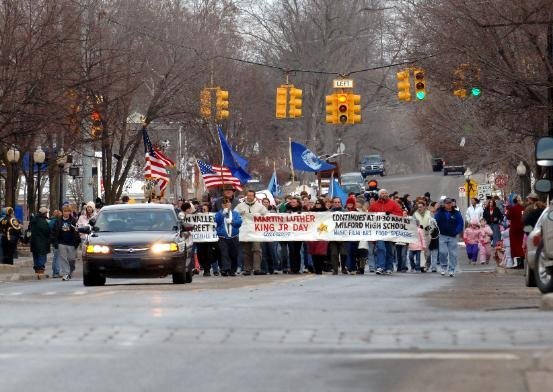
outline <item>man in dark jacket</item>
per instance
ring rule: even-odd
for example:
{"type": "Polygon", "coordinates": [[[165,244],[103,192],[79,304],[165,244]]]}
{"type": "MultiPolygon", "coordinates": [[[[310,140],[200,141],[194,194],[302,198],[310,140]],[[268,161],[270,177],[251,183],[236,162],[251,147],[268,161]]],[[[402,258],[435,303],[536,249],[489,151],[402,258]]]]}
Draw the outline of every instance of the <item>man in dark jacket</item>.
{"type": "Polygon", "coordinates": [[[52,241],[54,248],[58,249],[62,276],[62,279],[66,281],[71,279],[72,274],[75,269],[76,250],[79,245],[81,240],[78,232],[76,228],[76,220],[71,213],[71,207],[68,205],[64,205],[62,209],[62,215],[56,222],[52,234],[52,241]]]}
{"type": "Polygon", "coordinates": [[[50,228],[47,219],[48,209],[45,207],[40,207],[38,214],[30,219],[31,237],[30,247],[33,257],[34,269],[38,279],[42,279],[44,276],[45,266],[47,259],[47,254],[50,253],[50,228]]]}
{"type": "MultiPolygon", "coordinates": [[[[348,270],[346,266],[348,257],[348,243],[341,241],[332,241],[329,243],[330,253],[330,259],[333,270],[333,275],[337,275],[340,265],[341,260],[341,270],[342,274],[349,274],[348,270]]],[[[338,212],[343,212],[344,210],[340,197],[334,197],[332,200],[332,206],[329,211],[338,212]]]]}
{"type": "Polygon", "coordinates": [[[445,198],[443,207],[439,208],[435,215],[435,219],[440,232],[439,239],[439,260],[441,267],[441,276],[446,275],[446,269],[450,277],[454,276],[457,263],[457,255],[458,245],[457,236],[463,231],[464,223],[461,213],[453,208],[451,199],[445,198]]]}

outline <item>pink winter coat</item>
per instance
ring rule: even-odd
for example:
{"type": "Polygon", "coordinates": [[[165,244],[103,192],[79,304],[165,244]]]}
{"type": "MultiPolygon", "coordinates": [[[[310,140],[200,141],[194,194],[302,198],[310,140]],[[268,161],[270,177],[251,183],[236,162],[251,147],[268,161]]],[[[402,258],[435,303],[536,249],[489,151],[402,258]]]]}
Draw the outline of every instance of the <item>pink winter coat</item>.
{"type": "Polygon", "coordinates": [[[479,242],[483,244],[486,244],[491,243],[491,237],[493,236],[493,232],[489,225],[484,225],[486,226],[481,227],[479,231],[480,231],[479,242]]]}
{"type": "Polygon", "coordinates": [[[424,237],[424,231],[419,226],[418,231],[418,241],[415,243],[409,243],[409,247],[408,245],[409,250],[414,251],[421,251],[426,248],[426,245],[424,237]]]}
{"type": "Polygon", "coordinates": [[[463,239],[466,244],[472,244],[470,245],[478,244],[480,240],[480,235],[481,231],[480,228],[475,228],[471,226],[470,226],[464,230],[463,239]]]}

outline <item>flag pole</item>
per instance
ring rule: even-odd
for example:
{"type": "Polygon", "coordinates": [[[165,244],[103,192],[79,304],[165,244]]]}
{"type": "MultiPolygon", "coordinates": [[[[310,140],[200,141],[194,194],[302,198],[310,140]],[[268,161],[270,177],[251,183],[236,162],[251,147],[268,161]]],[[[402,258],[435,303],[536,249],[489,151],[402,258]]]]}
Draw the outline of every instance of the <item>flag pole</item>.
{"type": "Polygon", "coordinates": [[[215,130],[217,134],[217,136],[219,140],[221,152],[221,172],[220,170],[221,176],[221,184],[222,190],[221,194],[223,194],[224,188],[224,177],[222,167],[223,169],[224,163],[224,154],[222,145],[222,141],[219,132],[219,128],[217,124],[215,124],[215,130]]]}
{"type": "Polygon", "coordinates": [[[331,180],[330,184],[331,196],[330,194],[331,199],[334,198],[334,171],[331,171],[331,180]]]}
{"type": "Polygon", "coordinates": [[[292,184],[295,180],[295,174],[293,165],[292,152],[292,148],[291,143],[292,141],[290,136],[289,139],[289,147],[290,163],[292,175],[292,184]]]}

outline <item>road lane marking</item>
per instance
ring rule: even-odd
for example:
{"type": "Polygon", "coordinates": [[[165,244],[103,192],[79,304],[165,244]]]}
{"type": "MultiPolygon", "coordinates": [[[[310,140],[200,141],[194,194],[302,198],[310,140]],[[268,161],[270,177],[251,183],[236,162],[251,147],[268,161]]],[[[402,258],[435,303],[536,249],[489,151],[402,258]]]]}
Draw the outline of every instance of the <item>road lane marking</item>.
{"type": "Polygon", "coordinates": [[[43,293],[43,295],[48,296],[54,295],[58,292],[54,291],[51,291],[43,293]]]}

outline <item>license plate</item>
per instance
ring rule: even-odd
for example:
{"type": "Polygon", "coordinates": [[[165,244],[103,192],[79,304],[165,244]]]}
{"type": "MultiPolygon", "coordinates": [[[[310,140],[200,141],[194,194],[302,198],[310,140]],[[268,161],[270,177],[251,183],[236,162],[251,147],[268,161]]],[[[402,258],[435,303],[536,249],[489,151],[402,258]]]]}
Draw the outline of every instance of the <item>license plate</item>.
{"type": "Polygon", "coordinates": [[[131,269],[135,269],[140,268],[141,264],[142,263],[138,260],[119,260],[118,262],[122,268],[131,269]]]}

